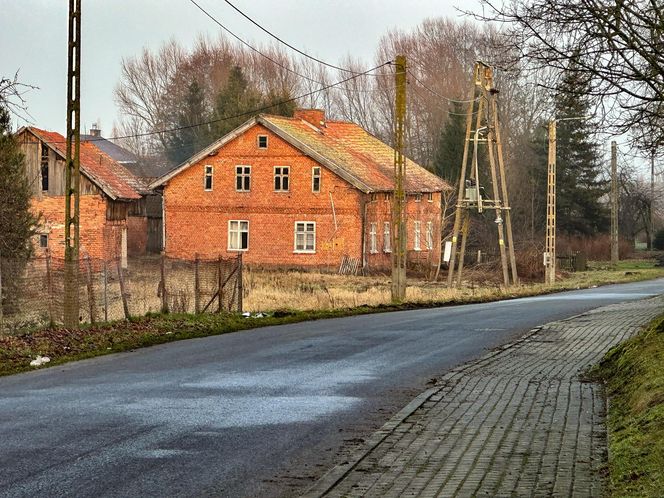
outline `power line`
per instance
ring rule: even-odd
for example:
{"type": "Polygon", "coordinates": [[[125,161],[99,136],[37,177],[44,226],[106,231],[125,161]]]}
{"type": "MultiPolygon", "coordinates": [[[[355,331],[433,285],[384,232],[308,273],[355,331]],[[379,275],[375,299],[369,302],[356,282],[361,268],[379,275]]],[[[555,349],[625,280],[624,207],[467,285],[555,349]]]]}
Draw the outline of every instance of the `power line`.
{"type": "MultiPolygon", "coordinates": [[[[365,75],[382,67],[393,64],[393,61],[387,61],[364,72],[352,75],[344,79],[312,91],[287,99],[234,115],[198,123],[141,133],[110,137],[91,138],[86,142],[92,142],[104,140],[117,140],[142,137],[184,130],[216,123],[251,115],[313,95],[342,84],[351,80],[365,75]]],[[[44,141],[47,143],[53,144],[66,142],[62,141],[44,141]]],[[[21,142],[24,143],[39,143],[37,142],[21,142]]]]}
{"type": "Polygon", "coordinates": [[[211,14],[207,11],[194,0],[188,0],[209,18],[225,31],[241,43],[250,49],[283,69],[291,73],[314,83],[323,85],[323,83],[300,73],[290,68],[251,45],[224,25],[211,14]]]}
{"type": "Polygon", "coordinates": [[[353,74],[359,74],[355,71],[329,63],[310,55],[285,41],[264,27],[259,23],[253,19],[228,0],[224,0],[228,5],[245,18],[257,27],[270,36],[279,42],[300,54],[318,63],[331,68],[341,71],[353,74]]]}
{"type": "Polygon", "coordinates": [[[440,94],[429,87],[425,84],[411,71],[407,69],[407,71],[413,78],[417,82],[424,88],[436,96],[440,98],[448,101],[454,103],[461,103],[459,104],[475,102],[480,98],[478,97],[471,100],[463,100],[453,99],[440,94]]]}

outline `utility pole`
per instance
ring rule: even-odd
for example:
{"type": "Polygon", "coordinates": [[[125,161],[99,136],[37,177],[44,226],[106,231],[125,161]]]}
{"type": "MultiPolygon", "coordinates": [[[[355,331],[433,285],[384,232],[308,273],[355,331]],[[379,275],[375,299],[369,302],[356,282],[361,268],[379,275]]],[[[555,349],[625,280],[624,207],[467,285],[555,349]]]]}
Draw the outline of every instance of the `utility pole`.
{"type": "Polygon", "coordinates": [[[616,141],[612,141],[611,144],[611,264],[615,266],[619,260],[619,248],[618,225],[618,190],[617,167],[617,145],[616,141]]]}
{"type": "Polygon", "coordinates": [[[474,209],[480,214],[486,209],[494,209],[503,278],[505,286],[516,284],[518,280],[511,227],[511,216],[507,193],[506,169],[504,165],[497,100],[498,90],[494,87],[493,68],[479,61],[476,64],[466,122],[466,132],[452,238],[452,244],[448,275],[448,287],[461,284],[464,264],[466,245],[470,228],[470,211],[474,209]],[[488,171],[490,175],[492,190],[492,198],[485,198],[484,189],[481,183],[478,147],[480,142],[486,145],[488,156],[488,171]],[[475,115],[475,125],[473,130],[473,115],[475,115]],[[478,101],[476,111],[474,101],[478,101]],[[469,168],[468,161],[469,157],[471,163],[469,168]]]}
{"type": "Polygon", "coordinates": [[[79,268],[80,212],[80,92],[81,36],[81,0],[69,0],[68,55],[67,108],[66,161],[65,190],[65,271],[64,294],[64,325],[68,328],[78,328],[79,302],[79,291],[78,280],[79,268]]]}
{"type": "Polygon", "coordinates": [[[396,58],[395,71],[396,94],[395,99],[395,137],[394,141],[395,147],[394,166],[395,184],[392,209],[393,242],[391,296],[393,302],[400,302],[405,299],[406,289],[406,230],[405,209],[406,205],[404,188],[405,166],[405,157],[404,153],[405,141],[406,93],[406,57],[399,54],[396,58]]]}
{"type": "Polygon", "coordinates": [[[548,133],[548,156],[547,179],[547,204],[546,227],[546,235],[544,259],[545,269],[545,283],[551,285],[555,283],[556,261],[556,151],[557,133],[556,120],[554,119],[549,122],[548,133]]]}
{"type": "Polygon", "coordinates": [[[650,222],[649,239],[649,247],[650,251],[654,251],[654,207],[655,191],[654,187],[655,181],[655,148],[651,152],[651,174],[650,197],[650,204],[649,208],[650,212],[650,217],[649,224],[650,222]]]}

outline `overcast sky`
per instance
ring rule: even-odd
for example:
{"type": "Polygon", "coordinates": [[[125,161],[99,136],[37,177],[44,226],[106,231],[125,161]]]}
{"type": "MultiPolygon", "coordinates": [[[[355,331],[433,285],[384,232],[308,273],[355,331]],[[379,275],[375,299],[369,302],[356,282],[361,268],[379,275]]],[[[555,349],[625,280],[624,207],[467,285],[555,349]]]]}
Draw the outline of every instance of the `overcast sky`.
{"type": "MultiPolygon", "coordinates": [[[[190,47],[200,34],[216,37],[221,30],[188,0],[82,0],[82,76],[81,83],[82,129],[89,129],[92,123],[98,122],[104,135],[109,136],[114,122],[119,119],[113,97],[113,90],[118,81],[121,59],[137,55],[145,46],[153,50],[172,38],[190,47]]],[[[474,0],[236,0],[234,4],[255,20],[291,44],[327,61],[337,62],[348,52],[371,63],[379,38],[392,28],[410,29],[429,17],[460,16],[455,7],[468,8],[474,0]]],[[[34,125],[63,133],[65,129],[68,1],[60,0],[0,0],[0,76],[12,76],[19,69],[20,81],[40,87],[26,94],[28,109],[34,125]]],[[[196,0],[230,29],[248,41],[257,43],[270,42],[269,37],[242,17],[222,0],[196,0]]]]}

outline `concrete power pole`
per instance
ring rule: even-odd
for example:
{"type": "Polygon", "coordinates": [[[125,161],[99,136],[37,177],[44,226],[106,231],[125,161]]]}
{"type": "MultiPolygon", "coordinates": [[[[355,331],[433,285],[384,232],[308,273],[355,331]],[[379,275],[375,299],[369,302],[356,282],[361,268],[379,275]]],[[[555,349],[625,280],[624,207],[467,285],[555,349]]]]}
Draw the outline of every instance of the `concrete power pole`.
{"type": "Polygon", "coordinates": [[[392,273],[391,296],[393,302],[400,302],[405,299],[406,289],[406,251],[407,247],[405,211],[406,203],[404,188],[405,168],[405,157],[404,153],[405,139],[406,93],[406,58],[402,55],[396,56],[395,73],[396,92],[395,103],[395,136],[394,145],[395,153],[394,162],[395,186],[392,209],[393,242],[392,263],[392,273]]]}
{"type": "Polygon", "coordinates": [[[611,265],[617,265],[619,258],[619,246],[618,223],[618,190],[617,167],[617,143],[614,141],[611,142],[611,265]]]}
{"type": "Polygon", "coordinates": [[[555,283],[556,273],[556,139],[556,120],[554,119],[549,122],[548,135],[547,202],[546,227],[546,234],[544,260],[545,270],[545,283],[551,285],[555,283]]]}
{"type": "Polygon", "coordinates": [[[66,328],[78,328],[79,300],[78,275],[79,271],[80,209],[80,90],[81,38],[81,0],[69,0],[69,23],[67,105],[66,164],[65,187],[65,271],[64,294],[64,323],[66,328]]]}
{"type": "Polygon", "coordinates": [[[650,223],[649,238],[649,247],[650,251],[654,251],[654,222],[655,214],[654,216],[655,184],[655,149],[651,153],[651,173],[650,196],[650,201],[649,205],[650,215],[649,225],[650,223]]]}

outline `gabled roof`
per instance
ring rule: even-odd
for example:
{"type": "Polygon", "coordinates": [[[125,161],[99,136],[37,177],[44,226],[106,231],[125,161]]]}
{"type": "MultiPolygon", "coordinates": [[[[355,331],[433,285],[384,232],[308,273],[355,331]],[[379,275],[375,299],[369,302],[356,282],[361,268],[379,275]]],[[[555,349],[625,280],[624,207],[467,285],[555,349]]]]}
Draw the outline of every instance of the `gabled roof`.
{"type": "MultiPolygon", "coordinates": [[[[324,125],[318,127],[302,119],[260,114],[245,123],[198,153],[153,183],[151,187],[159,186],[239,136],[256,124],[262,125],[308,156],[329,169],[364,193],[394,190],[394,149],[369,133],[357,124],[339,121],[326,121],[324,125]]],[[[442,179],[410,160],[407,160],[404,187],[407,192],[434,192],[450,189],[449,185],[442,179]]]]}
{"type": "Polygon", "coordinates": [[[132,173],[146,183],[150,182],[164,174],[168,169],[159,162],[151,159],[144,159],[110,140],[99,135],[92,135],[86,134],[81,136],[81,140],[93,143],[96,147],[122,165],[132,173]]]}
{"type": "MultiPolygon", "coordinates": [[[[140,199],[143,194],[149,193],[148,187],[125,167],[97,147],[93,142],[81,140],[80,145],[80,167],[81,173],[113,200],[131,200],[140,199]]],[[[17,134],[25,130],[29,132],[42,141],[64,159],[66,158],[66,140],[61,134],[32,127],[28,127],[18,130],[17,134]]]]}

